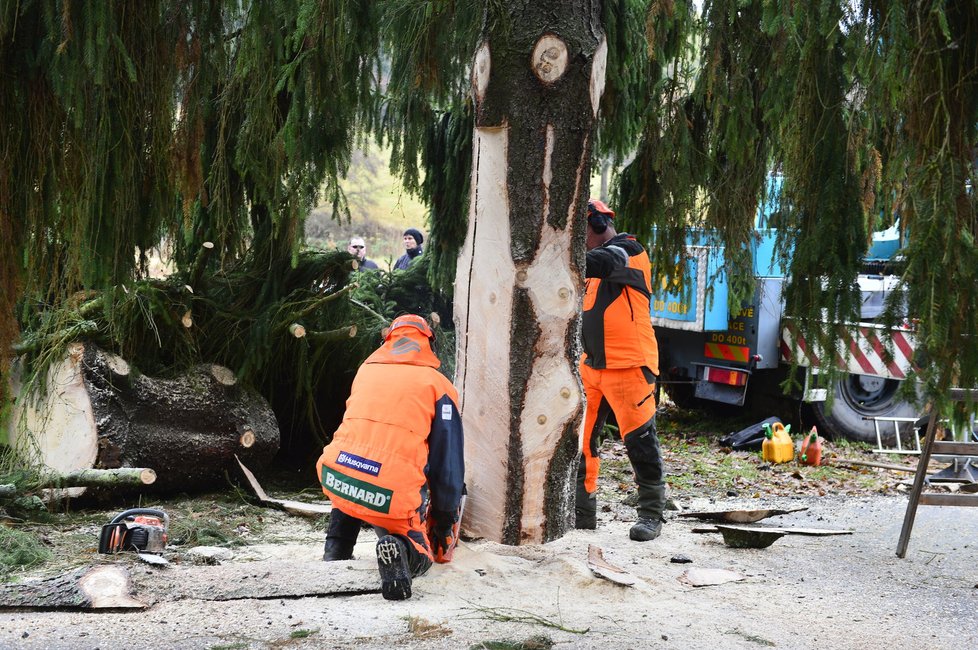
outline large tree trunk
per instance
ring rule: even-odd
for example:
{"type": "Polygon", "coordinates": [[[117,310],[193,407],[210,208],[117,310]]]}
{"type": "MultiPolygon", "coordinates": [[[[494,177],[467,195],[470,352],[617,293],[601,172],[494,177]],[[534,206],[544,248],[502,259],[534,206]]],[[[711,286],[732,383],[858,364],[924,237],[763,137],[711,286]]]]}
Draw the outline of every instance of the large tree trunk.
{"type": "Polygon", "coordinates": [[[578,370],[584,239],[583,217],[589,190],[591,134],[604,79],[607,48],[600,23],[600,2],[566,1],[510,2],[490,11],[486,24],[491,26],[476,54],[472,75],[476,120],[468,232],[459,260],[455,291],[458,363],[456,376],[466,436],[466,465],[469,496],[463,525],[468,533],[510,544],[543,542],[563,536],[572,522],[572,479],[578,457],[583,400],[578,370]]]}
{"type": "Polygon", "coordinates": [[[133,373],[124,360],[90,345],[78,343],[71,345],[65,359],[49,369],[46,394],[35,400],[21,393],[11,424],[16,446],[28,459],[61,474],[89,468],[106,469],[125,467],[149,468],[156,471],[156,480],[151,486],[139,485],[140,491],[200,488],[225,482],[224,471],[237,467],[234,454],[255,467],[264,465],[277,453],[280,433],[273,412],[261,396],[238,385],[232,372],[222,366],[202,365],[182,377],[170,380],[154,379],[133,373]]]}

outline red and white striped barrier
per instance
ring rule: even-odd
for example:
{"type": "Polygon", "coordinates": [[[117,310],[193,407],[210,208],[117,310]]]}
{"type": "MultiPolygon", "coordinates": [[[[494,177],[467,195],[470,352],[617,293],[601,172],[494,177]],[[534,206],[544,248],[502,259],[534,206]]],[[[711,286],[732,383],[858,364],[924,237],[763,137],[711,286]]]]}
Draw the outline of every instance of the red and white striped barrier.
{"type": "Polygon", "coordinates": [[[825,361],[829,355],[804,339],[793,322],[786,320],[781,332],[780,345],[782,359],[789,363],[795,362],[803,366],[824,367],[829,364],[853,374],[869,375],[902,380],[912,371],[913,365],[912,361],[915,343],[912,330],[907,329],[887,329],[881,326],[869,324],[826,325],[835,329],[838,343],[835,350],[830,351],[832,362],[825,361]]]}

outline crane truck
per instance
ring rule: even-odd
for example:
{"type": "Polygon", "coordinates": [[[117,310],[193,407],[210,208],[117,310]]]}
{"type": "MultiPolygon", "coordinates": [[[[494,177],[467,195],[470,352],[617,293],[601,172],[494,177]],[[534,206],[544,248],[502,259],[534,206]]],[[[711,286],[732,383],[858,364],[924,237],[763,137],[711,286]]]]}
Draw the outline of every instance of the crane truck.
{"type": "Polygon", "coordinates": [[[899,241],[896,228],[874,234],[874,241],[858,279],[862,300],[859,323],[826,324],[838,333],[841,354],[834,350],[828,355],[808,344],[784,314],[783,288],[787,280],[785,268],[774,254],[776,231],[758,227],[752,246],[756,290],[751,301],[732,311],[728,306],[728,287],[724,269],[724,249],[702,232],[691,232],[686,245],[686,285],[653,287],[651,315],[659,346],[661,384],[672,400],[682,407],[703,403],[724,404],[759,411],[758,417],[770,416],[773,400],[801,407],[825,435],[876,443],[878,431],[891,440],[909,430],[919,415],[918,407],[904,398],[900,386],[912,375],[913,333],[908,329],[884,331],[880,321],[887,295],[897,288],[899,277],[886,271],[888,261],[897,253],[899,241]],[[813,373],[801,372],[797,378],[800,389],[785,395],[781,387],[794,367],[811,368],[816,375],[830,363],[845,373],[842,378],[821,386],[809,380],[813,373]]]}

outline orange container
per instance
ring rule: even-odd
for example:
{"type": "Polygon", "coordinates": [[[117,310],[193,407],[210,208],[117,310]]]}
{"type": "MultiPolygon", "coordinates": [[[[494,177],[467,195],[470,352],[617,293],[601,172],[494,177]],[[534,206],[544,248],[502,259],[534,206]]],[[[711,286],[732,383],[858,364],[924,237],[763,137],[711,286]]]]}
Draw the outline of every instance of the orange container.
{"type": "Polygon", "coordinates": [[[820,466],[822,457],[822,440],[818,435],[816,427],[813,426],[811,432],[803,440],[798,461],[802,464],[812,466],[820,466]]]}
{"type": "Polygon", "coordinates": [[[778,422],[773,425],[765,425],[765,432],[766,438],[762,444],[762,460],[774,463],[786,463],[794,460],[794,444],[789,434],[790,428],[789,424],[787,429],[782,423],[778,422]]]}

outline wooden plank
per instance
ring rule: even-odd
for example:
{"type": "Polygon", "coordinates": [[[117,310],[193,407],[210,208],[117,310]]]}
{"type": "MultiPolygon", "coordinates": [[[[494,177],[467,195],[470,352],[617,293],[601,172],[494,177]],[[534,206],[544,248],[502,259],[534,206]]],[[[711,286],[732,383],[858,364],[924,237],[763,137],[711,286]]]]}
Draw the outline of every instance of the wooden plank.
{"type": "Polygon", "coordinates": [[[955,401],[978,401],[978,389],[953,388],[949,390],[949,397],[955,401]]]}
{"type": "Polygon", "coordinates": [[[931,456],[931,452],[935,439],[937,418],[937,414],[931,406],[925,439],[918,462],[918,467],[916,471],[907,506],[896,553],[899,558],[905,557],[921,494],[931,456]]]}
{"type": "Polygon", "coordinates": [[[978,443],[969,442],[934,441],[932,453],[936,455],[978,456],[978,443]]]}
{"type": "Polygon", "coordinates": [[[948,494],[926,493],[920,495],[919,504],[922,505],[947,506],[968,507],[978,507],[978,495],[966,494],[948,494]]]}
{"type": "Polygon", "coordinates": [[[727,522],[734,523],[753,523],[769,517],[807,510],[807,507],[796,507],[798,508],[780,509],[760,509],[689,512],[678,513],[677,517],[727,522]]]}
{"type": "Polygon", "coordinates": [[[331,512],[331,503],[311,503],[279,499],[269,497],[252,473],[235,454],[236,459],[243,474],[252,491],[261,505],[280,509],[295,515],[315,518],[331,512]]]}
{"type": "MultiPolygon", "coordinates": [[[[810,536],[824,536],[853,534],[853,530],[843,529],[799,528],[793,528],[766,526],[742,526],[726,525],[724,527],[741,530],[755,530],[810,536]]],[[[693,528],[690,532],[697,533],[717,533],[721,530],[717,527],[703,527],[701,528],[693,528]]]]}

